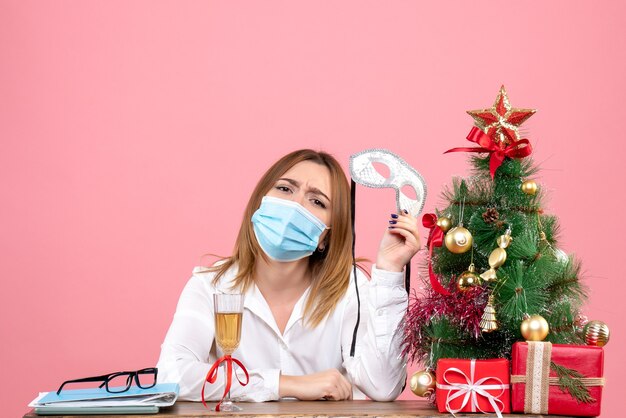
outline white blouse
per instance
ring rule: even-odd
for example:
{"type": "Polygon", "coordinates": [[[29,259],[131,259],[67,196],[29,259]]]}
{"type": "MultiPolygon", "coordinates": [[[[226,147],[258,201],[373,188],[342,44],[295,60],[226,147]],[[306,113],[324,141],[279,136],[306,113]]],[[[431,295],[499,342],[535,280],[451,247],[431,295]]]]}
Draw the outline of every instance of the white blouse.
{"type": "MultiPolygon", "coordinates": [[[[384,401],[394,400],[402,391],[406,377],[406,358],[401,355],[402,322],[409,301],[403,283],[403,273],[378,270],[374,264],[369,282],[361,270],[357,272],[361,306],[361,316],[354,357],[349,357],[356,317],[357,301],[353,277],[346,294],[331,313],[316,328],[304,327],[303,322],[303,310],[309,289],[298,299],[283,334],[279,331],[269,306],[255,284],[245,294],[241,342],[233,357],[239,359],[249,371],[250,383],[244,387],[233,377],[231,396],[233,400],[259,402],[279,399],[279,377],[281,373],[287,375],[306,375],[334,368],[340,371],[353,385],[353,395],[355,399],[363,398],[363,393],[373,400],[384,401]]],[[[223,276],[216,287],[211,283],[215,273],[204,272],[204,268],[196,267],[191,278],[182,292],[172,323],[161,347],[158,365],[158,382],[175,382],[180,384],[180,400],[201,401],[201,390],[210,367],[222,354],[214,339],[213,293],[229,293],[229,284],[234,276],[233,268],[223,276]]],[[[216,384],[206,384],[205,398],[213,401],[221,399],[224,388],[224,377],[221,369],[216,384]]],[[[240,378],[245,381],[245,376],[235,367],[240,378]]]]}

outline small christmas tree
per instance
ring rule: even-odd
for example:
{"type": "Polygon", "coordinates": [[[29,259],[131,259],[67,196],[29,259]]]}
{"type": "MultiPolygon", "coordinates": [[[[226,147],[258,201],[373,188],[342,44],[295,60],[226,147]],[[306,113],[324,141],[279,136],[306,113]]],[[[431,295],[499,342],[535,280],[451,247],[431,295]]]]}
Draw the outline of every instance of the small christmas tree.
{"type": "Polygon", "coordinates": [[[519,327],[528,315],[540,315],[549,323],[549,334],[546,340],[557,343],[583,343],[577,332],[581,324],[579,310],[586,297],[586,292],[580,281],[580,264],[558,248],[558,218],[543,212],[544,192],[531,178],[538,172],[530,157],[531,145],[527,139],[520,139],[518,129],[536,110],[511,108],[503,86],[492,108],[467,112],[475,119],[476,125],[467,137],[479,147],[455,148],[448,152],[471,152],[472,176],[466,179],[455,179],[442,195],[448,206],[434,214],[424,215],[423,223],[431,229],[428,245],[431,252],[422,294],[413,296],[407,316],[405,336],[405,351],[411,360],[420,362],[430,369],[435,369],[439,358],[510,358],[512,343],[524,340],[519,327]]]}

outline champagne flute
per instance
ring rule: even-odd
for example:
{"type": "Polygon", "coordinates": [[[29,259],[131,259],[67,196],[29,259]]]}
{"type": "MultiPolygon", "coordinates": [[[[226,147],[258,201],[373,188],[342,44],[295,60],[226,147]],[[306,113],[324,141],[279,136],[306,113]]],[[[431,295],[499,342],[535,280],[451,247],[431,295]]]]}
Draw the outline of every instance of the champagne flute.
{"type": "MultiPolygon", "coordinates": [[[[241,294],[214,294],[215,332],[216,342],[225,355],[230,355],[235,351],[239,344],[241,336],[244,296],[241,294]]],[[[230,389],[226,398],[222,403],[220,407],[220,411],[239,411],[243,408],[234,405],[230,399],[230,389]]],[[[223,362],[224,371],[225,385],[229,377],[227,364],[223,362]]]]}

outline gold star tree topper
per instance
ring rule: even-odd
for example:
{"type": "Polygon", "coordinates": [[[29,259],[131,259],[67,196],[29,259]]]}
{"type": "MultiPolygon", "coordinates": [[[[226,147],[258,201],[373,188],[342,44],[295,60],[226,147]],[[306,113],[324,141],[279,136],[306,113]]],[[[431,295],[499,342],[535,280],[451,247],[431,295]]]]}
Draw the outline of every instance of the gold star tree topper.
{"type": "Polygon", "coordinates": [[[509,102],[508,96],[504,86],[502,86],[492,107],[484,109],[467,111],[467,113],[473,117],[477,126],[496,141],[500,147],[504,148],[512,143],[521,139],[518,130],[519,126],[536,112],[536,109],[528,109],[512,108],[509,102]]]}

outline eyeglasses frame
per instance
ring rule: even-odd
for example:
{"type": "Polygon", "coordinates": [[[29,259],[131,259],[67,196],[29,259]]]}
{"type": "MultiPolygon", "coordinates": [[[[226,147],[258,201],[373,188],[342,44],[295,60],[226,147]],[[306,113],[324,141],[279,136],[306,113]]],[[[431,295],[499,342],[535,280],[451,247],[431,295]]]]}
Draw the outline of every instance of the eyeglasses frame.
{"type": "Polygon", "coordinates": [[[154,387],[157,382],[158,369],[154,367],[146,368],[135,371],[128,371],[116,372],[98,376],[70,380],[63,382],[56,393],[59,395],[66,384],[75,383],[96,382],[103,381],[99,388],[105,387],[106,391],[110,393],[122,393],[128,391],[132,385],[133,379],[134,379],[136,386],[142,389],[148,389],[154,387]],[[126,387],[122,390],[110,390],[109,385],[108,387],[109,382],[115,378],[124,375],[128,375],[126,382],[126,387]],[[154,374],[154,383],[148,386],[142,385],[139,380],[139,374],[154,374]]]}

